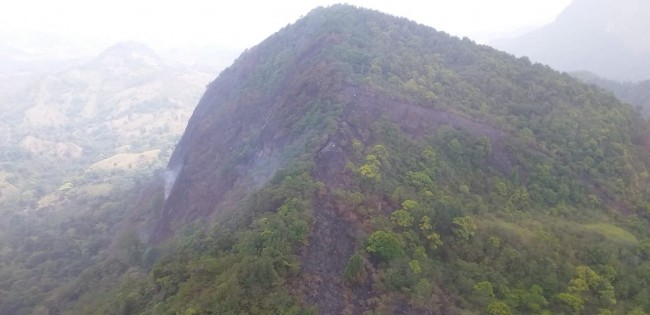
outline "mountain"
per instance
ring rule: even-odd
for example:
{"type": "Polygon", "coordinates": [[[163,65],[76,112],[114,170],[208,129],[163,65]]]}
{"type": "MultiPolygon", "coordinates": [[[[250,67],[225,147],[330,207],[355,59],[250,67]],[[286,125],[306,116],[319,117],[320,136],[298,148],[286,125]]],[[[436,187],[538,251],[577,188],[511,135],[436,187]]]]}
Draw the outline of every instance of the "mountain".
{"type": "Polygon", "coordinates": [[[637,81],[650,79],[650,46],[644,35],[650,31],[650,2],[641,0],[627,0],[623,1],[609,0],[574,0],[557,18],[554,22],[541,28],[515,38],[492,42],[494,47],[522,56],[528,56],[532,60],[548,64],[555,68],[565,71],[588,71],[605,78],[620,81],[637,81]]]}
{"type": "MultiPolygon", "coordinates": [[[[649,126],[632,107],[597,88],[542,65],[442,33],[409,20],[346,5],[317,8],[244,53],[208,85],[170,159],[166,171],[153,177],[137,199],[126,199],[128,210],[103,258],[86,267],[74,281],[53,288],[31,309],[17,298],[28,282],[12,280],[0,290],[13,298],[1,309],[79,314],[464,314],[571,314],[642,313],[650,311],[650,251],[648,181],[649,126]]],[[[45,266],[47,254],[11,266],[45,266]]]]}

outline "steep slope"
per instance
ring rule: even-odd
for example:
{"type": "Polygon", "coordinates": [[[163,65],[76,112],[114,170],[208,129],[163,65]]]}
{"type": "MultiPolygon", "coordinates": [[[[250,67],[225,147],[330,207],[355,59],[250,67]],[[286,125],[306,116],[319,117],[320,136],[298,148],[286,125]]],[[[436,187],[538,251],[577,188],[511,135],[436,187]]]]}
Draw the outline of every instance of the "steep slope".
{"type": "Polygon", "coordinates": [[[80,279],[76,290],[89,290],[71,310],[152,314],[320,313],[325,314],[457,314],[465,310],[476,313],[586,313],[650,310],[647,287],[650,283],[648,259],[648,125],[633,109],[597,88],[545,67],[403,19],[345,5],[318,8],[244,53],[207,88],[171,158],[164,181],[148,190],[125,225],[134,232],[124,250],[132,258],[122,261],[127,272],[106,272],[121,282],[90,290],[94,282],[80,279]]]}
{"type": "Polygon", "coordinates": [[[636,81],[650,79],[650,46],[644,36],[650,31],[650,3],[642,0],[627,0],[623,1],[609,0],[574,0],[558,17],[555,22],[539,29],[512,39],[493,42],[494,47],[522,56],[527,56],[536,61],[551,65],[552,67],[566,71],[590,71],[604,78],[622,81],[636,81]]]}

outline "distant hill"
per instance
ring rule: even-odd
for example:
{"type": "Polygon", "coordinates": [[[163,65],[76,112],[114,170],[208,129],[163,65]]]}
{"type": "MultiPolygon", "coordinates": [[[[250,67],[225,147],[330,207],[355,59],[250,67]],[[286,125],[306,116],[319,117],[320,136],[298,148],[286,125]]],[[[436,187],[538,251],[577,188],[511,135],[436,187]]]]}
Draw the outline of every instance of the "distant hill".
{"type": "Polygon", "coordinates": [[[14,137],[31,135],[53,141],[63,140],[73,141],[91,151],[104,154],[124,145],[133,145],[139,149],[153,145],[155,132],[167,135],[180,134],[184,126],[188,115],[203,89],[211,74],[175,64],[166,63],[147,47],[141,44],[131,42],[118,44],[108,49],[95,58],[62,71],[44,74],[37,77],[28,77],[22,88],[7,93],[0,104],[4,114],[1,121],[16,127],[13,131],[14,137]],[[109,143],[102,142],[98,137],[113,137],[117,137],[109,143]],[[148,138],[146,145],[136,143],[144,137],[148,138]],[[152,137],[146,137],[152,132],[152,137]]]}
{"type": "Polygon", "coordinates": [[[650,79],[650,43],[646,37],[650,30],[650,2],[643,0],[574,0],[558,17],[555,22],[526,34],[515,38],[496,41],[491,44],[495,47],[520,56],[528,56],[532,60],[544,63],[562,71],[589,71],[601,77],[621,81],[637,81],[650,79]]]}
{"type": "MultiPolygon", "coordinates": [[[[165,61],[143,43],[125,42],[112,46],[96,57],[83,62],[78,62],[60,71],[35,73],[32,66],[27,73],[3,72],[3,79],[10,84],[0,97],[0,109],[3,113],[0,123],[4,161],[29,167],[34,175],[47,180],[68,172],[59,173],[51,166],[65,161],[64,166],[81,171],[94,163],[116,154],[129,153],[139,153],[150,150],[163,149],[162,158],[152,165],[163,161],[184,129],[190,113],[213,73],[165,61]]],[[[24,183],[42,181],[23,173],[24,183]]]]}
{"type": "Polygon", "coordinates": [[[0,65],[9,64],[13,67],[0,67],[0,173],[0,272],[2,280],[0,286],[0,314],[42,314],[37,305],[53,294],[53,288],[66,286],[87,268],[103,260],[121,221],[130,208],[129,200],[136,198],[143,181],[165,165],[206,85],[219,69],[188,66],[162,58],[149,48],[139,43],[126,42],[114,45],[97,56],[84,60],[40,59],[17,52],[0,56],[0,65]],[[23,60],[16,64],[11,60],[23,60]]]}
{"type": "Polygon", "coordinates": [[[585,82],[596,85],[608,91],[611,91],[617,98],[634,106],[646,117],[650,117],[650,80],[646,80],[638,82],[621,82],[602,78],[592,73],[584,71],[579,72],[573,72],[571,75],[585,82]]]}

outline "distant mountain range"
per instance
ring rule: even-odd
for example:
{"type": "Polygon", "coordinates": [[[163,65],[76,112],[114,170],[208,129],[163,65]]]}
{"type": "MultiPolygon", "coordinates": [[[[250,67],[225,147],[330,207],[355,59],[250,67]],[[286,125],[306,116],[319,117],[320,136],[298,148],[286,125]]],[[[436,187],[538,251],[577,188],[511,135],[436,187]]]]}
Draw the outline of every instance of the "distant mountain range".
{"type": "MultiPolygon", "coordinates": [[[[208,83],[224,65],[232,61],[219,53],[202,53],[203,62],[193,63],[195,56],[178,51],[174,58],[162,57],[144,44],[133,42],[118,43],[95,56],[80,58],[43,54],[32,54],[1,42],[0,48],[0,192],[0,314],[61,314],[56,309],[44,310],[41,305],[47,296],[57,295],[51,280],[56,278],[57,285],[64,286],[78,277],[84,269],[106,258],[106,251],[118,229],[118,225],[138,194],[142,179],[163,168],[186,125],[188,118],[208,83]]],[[[81,313],[101,314],[107,312],[85,311],[81,313]]]]}
{"type": "Polygon", "coordinates": [[[522,56],[528,56],[531,60],[547,64],[557,69],[565,71],[589,71],[603,78],[621,81],[637,81],[650,79],[650,41],[646,38],[650,32],[650,1],[642,0],[574,0],[558,17],[556,21],[546,26],[515,38],[495,41],[492,46],[522,56]]]}
{"type": "MultiPolygon", "coordinates": [[[[162,165],[184,129],[190,114],[206,85],[219,69],[197,66],[190,66],[160,58],[152,49],[138,42],[123,42],[110,47],[95,57],[82,60],[54,60],[43,61],[25,57],[24,68],[4,68],[0,75],[3,88],[0,98],[0,109],[3,113],[0,119],[2,158],[14,166],[23,165],[33,170],[32,174],[40,179],[24,174],[16,178],[22,178],[22,183],[14,183],[19,189],[23,185],[32,182],[41,187],[42,194],[59,187],[46,182],[75,170],[80,172],[94,164],[110,170],[114,164],[116,169],[138,168],[149,165],[162,165]],[[145,153],[147,163],[139,162],[122,163],[118,160],[111,163],[99,163],[105,159],[110,159],[114,156],[123,157],[127,154],[138,154],[145,152],[158,152],[154,155],[145,153]],[[50,67],[39,67],[45,61],[50,67]]],[[[5,62],[20,55],[6,56],[5,62]]],[[[40,198],[38,193],[33,198],[40,198]]]]}
{"type": "Polygon", "coordinates": [[[5,113],[0,121],[16,127],[16,132],[45,138],[52,141],[65,140],[76,142],[89,149],[97,145],[103,148],[105,144],[94,143],[88,136],[101,134],[100,130],[106,130],[117,137],[111,143],[115,148],[127,145],[132,141],[162,129],[166,130],[166,134],[179,134],[184,128],[188,115],[213,74],[183,66],[166,63],[147,47],[139,43],[125,42],[111,47],[96,57],[66,70],[29,77],[21,89],[12,91],[1,100],[0,107],[5,113]]]}

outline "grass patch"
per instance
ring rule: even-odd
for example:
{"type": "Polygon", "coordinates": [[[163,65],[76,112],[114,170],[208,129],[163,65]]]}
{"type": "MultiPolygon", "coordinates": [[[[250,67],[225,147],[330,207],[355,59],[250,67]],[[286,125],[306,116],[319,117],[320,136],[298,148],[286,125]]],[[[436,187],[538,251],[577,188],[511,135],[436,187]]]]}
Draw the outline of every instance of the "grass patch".
{"type": "Polygon", "coordinates": [[[583,224],[582,226],[585,230],[603,235],[608,239],[615,242],[624,243],[635,243],[639,241],[634,235],[627,231],[614,225],[605,223],[594,223],[592,224],[583,224]]]}

